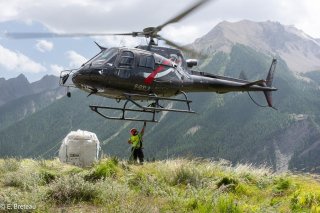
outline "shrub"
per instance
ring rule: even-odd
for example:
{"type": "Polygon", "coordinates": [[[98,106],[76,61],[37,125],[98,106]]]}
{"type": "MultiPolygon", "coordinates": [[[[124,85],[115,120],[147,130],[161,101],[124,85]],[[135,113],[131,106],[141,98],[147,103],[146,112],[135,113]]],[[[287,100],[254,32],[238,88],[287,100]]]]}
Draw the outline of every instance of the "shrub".
{"type": "Polygon", "coordinates": [[[139,172],[135,174],[132,174],[128,180],[128,185],[131,187],[137,187],[142,185],[144,181],[145,182],[146,181],[146,177],[145,176],[142,172],[139,172]]]}
{"type": "Polygon", "coordinates": [[[170,191],[170,186],[168,186],[166,182],[158,180],[156,176],[142,171],[138,171],[137,173],[133,173],[128,175],[127,184],[129,187],[129,189],[136,191],[134,192],[139,192],[140,195],[147,196],[151,196],[149,195],[156,196],[164,196],[164,197],[168,196],[168,191],[170,191]]]}
{"type": "Polygon", "coordinates": [[[217,184],[218,189],[219,188],[223,186],[227,189],[230,190],[234,191],[236,188],[238,184],[238,181],[235,179],[227,177],[223,177],[217,184]]]}
{"type": "Polygon", "coordinates": [[[74,175],[74,174],[78,174],[84,171],[82,168],[76,167],[77,168],[73,168],[67,172],[67,174],[74,175]]]}
{"type": "MultiPolygon", "coordinates": [[[[300,192],[298,191],[294,193],[292,198],[291,199],[291,209],[294,210],[300,210],[306,208],[308,208],[319,209],[320,199],[320,194],[315,193],[311,192],[300,192]]],[[[318,212],[316,211],[315,211],[313,212],[318,212]]]]}
{"type": "Polygon", "coordinates": [[[85,180],[90,181],[94,181],[102,179],[105,179],[106,177],[110,177],[115,175],[117,171],[118,167],[117,168],[118,162],[119,161],[115,158],[111,158],[113,159],[102,161],[96,165],[89,174],[85,176],[85,180]]]}
{"type": "Polygon", "coordinates": [[[73,176],[68,176],[62,177],[54,181],[53,182],[50,186],[47,192],[47,197],[53,201],[58,204],[66,204],[75,203],[83,201],[89,202],[94,200],[96,198],[101,194],[101,191],[99,185],[88,182],[85,181],[81,176],[77,175],[71,175],[73,176]]]}
{"type": "Polygon", "coordinates": [[[225,213],[238,213],[242,212],[240,208],[236,202],[234,201],[233,197],[227,195],[223,195],[219,197],[216,203],[216,211],[214,212],[225,213]]]}
{"type": "Polygon", "coordinates": [[[283,196],[288,190],[291,186],[292,184],[290,180],[288,179],[283,178],[279,178],[279,179],[275,181],[275,185],[274,194],[276,196],[283,196]]]}
{"type": "Polygon", "coordinates": [[[58,175],[55,173],[51,171],[47,170],[41,170],[39,175],[44,184],[48,184],[57,179],[58,175]]]}
{"type": "Polygon", "coordinates": [[[20,160],[12,158],[8,158],[4,159],[2,163],[0,165],[0,171],[5,172],[12,172],[16,171],[20,168],[21,162],[20,160]]]}
{"type": "Polygon", "coordinates": [[[276,187],[276,189],[280,191],[284,191],[288,189],[289,189],[289,188],[291,184],[291,182],[287,179],[280,178],[277,182],[276,187]]]}
{"type": "Polygon", "coordinates": [[[21,178],[21,176],[17,173],[12,173],[5,175],[5,176],[3,180],[4,185],[7,186],[14,187],[23,188],[24,183],[23,182],[25,179],[25,177],[21,178]]]}
{"type": "Polygon", "coordinates": [[[38,185],[41,181],[41,178],[40,178],[38,173],[30,172],[13,172],[5,175],[3,180],[3,184],[6,186],[14,187],[19,188],[25,191],[30,191],[38,187],[38,185]]]}
{"type": "Polygon", "coordinates": [[[40,160],[37,160],[37,163],[40,167],[45,168],[49,168],[48,164],[47,164],[46,160],[42,159],[38,159],[40,160]]]}
{"type": "Polygon", "coordinates": [[[200,182],[200,176],[198,172],[198,171],[193,168],[187,168],[180,166],[182,167],[180,167],[174,171],[174,172],[171,176],[169,182],[173,185],[187,185],[189,184],[193,186],[198,186],[200,182]]]}
{"type": "Polygon", "coordinates": [[[118,165],[119,163],[119,158],[116,156],[112,156],[114,157],[111,157],[110,161],[113,162],[114,165],[118,165]]]}
{"type": "Polygon", "coordinates": [[[187,208],[190,210],[194,210],[198,208],[199,207],[199,203],[197,199],[193,198],[192,198],[188,200],[187,203],[187,208]]]}

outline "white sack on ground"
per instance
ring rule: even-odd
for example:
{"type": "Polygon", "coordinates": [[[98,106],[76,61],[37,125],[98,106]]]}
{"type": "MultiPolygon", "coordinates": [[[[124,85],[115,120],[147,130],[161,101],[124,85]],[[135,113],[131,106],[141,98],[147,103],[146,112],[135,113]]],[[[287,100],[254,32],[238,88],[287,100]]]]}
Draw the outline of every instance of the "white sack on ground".
{"type": "Polygon", "coordinates": [[[100,143],[95,133],[90,132],[81,130],[71,131],[63,140],[59,152],[59,158],[61,162],[83,167],[90,166],[94,161],[98,160],[99,153],[100,149],[100,143]]]}

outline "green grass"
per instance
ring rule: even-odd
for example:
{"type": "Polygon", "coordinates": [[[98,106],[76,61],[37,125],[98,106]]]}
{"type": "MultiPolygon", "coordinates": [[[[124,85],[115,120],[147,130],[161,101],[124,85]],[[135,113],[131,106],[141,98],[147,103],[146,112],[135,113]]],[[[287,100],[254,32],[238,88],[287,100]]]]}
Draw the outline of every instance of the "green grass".
{"type": "Polygon", "coordinates": [[[107,158],[98,162],[90,168],[81,168],[61,163],[57,160],[5,159],[0,160],[0,204],[11,205],[15,204],[24,205],[31,205],[36,208],[26,211],[33,212],[130,212],[224,212],[228,213],[247,212],[320,212],[320,185],[318,176],[295,174],[275,174],[265,167],[256,168],[250,165],[241,164],[234,166],[225,161],[214,162],[207,160],[193,160],[179,159],[146,163],[142,165],[132,165],[114,158],[107,158]]]}

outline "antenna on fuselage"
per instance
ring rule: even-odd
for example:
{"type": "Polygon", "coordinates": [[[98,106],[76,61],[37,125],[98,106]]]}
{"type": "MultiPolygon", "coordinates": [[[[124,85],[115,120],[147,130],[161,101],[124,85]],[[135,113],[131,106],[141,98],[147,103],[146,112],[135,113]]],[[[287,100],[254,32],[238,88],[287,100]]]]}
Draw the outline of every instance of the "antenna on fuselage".
{"type": "Polygon", "coordinates": [[[93,42],[99,47],[101,51],[108,49],[107,48],[100,45],[95,41],[93,42]]]}

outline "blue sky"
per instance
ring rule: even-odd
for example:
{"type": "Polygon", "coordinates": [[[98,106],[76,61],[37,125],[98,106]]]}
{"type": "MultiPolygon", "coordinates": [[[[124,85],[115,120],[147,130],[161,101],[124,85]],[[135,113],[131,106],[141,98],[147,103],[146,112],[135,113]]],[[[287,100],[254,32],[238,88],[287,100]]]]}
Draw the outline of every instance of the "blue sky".
{"type": "MultiPolygon", "coordinates": [[[[1,69],[0,73],[0,77],[10,78],[19,75],[20,73],[24,73],[30,81],[35,81],[47,74],[58,75],[61,70],[71,68],[76,68],[84,62],[99,51],[99,50],[93,42],[93,38],[88,38],[74,39],[70,38],[56,39],[10,39],[2,38],[0,41],[0,51],[2,48],[2,55],[0,61],[0,65],[1,69]]],[[[41,32],[49,32],[41,23],[34,22],[27,24],[20,21],[8,21],[0,23],[0,29],[3,33],[3,30],[10,32],[26,32],[30,31],[41,32]]]]}
{"type": "MultiPolygon", "coordinates": [[[[0,33],[9,32],[56,32],[60,33],[81,32],[85,33],[92,32],[129,32],[142,30],[144,27],[160,25],[195,1],[195,0],[176,1],[166,0],[83,0],[79,1],[75,0],[11,0],[9,1],[0,1],[0,33]]],[[[224,20],[231,21],[238,21],[244,19],[256,21],[277,21],[286,25],[293,25],[315,38],[320,38],[320,0],[271,0],[267,1],[261,0],[214,0],[209,3],[178,23],[167,26],[161,33],[165,37],[184,44],[190,43],[210,30],[218,23],[224,20]]],[[[93,42],[95,40],[106,46],[133,46],[146,41],[142,39],[117,37],[84,38],[36,39],[12,40],[0,35],[0,77],[10,78],[15,77],[21,73],[25,74],[30,81],[35,81],[47,74],[57,74],[63,69],[76,68],[99,51],[93,42]]]]}

